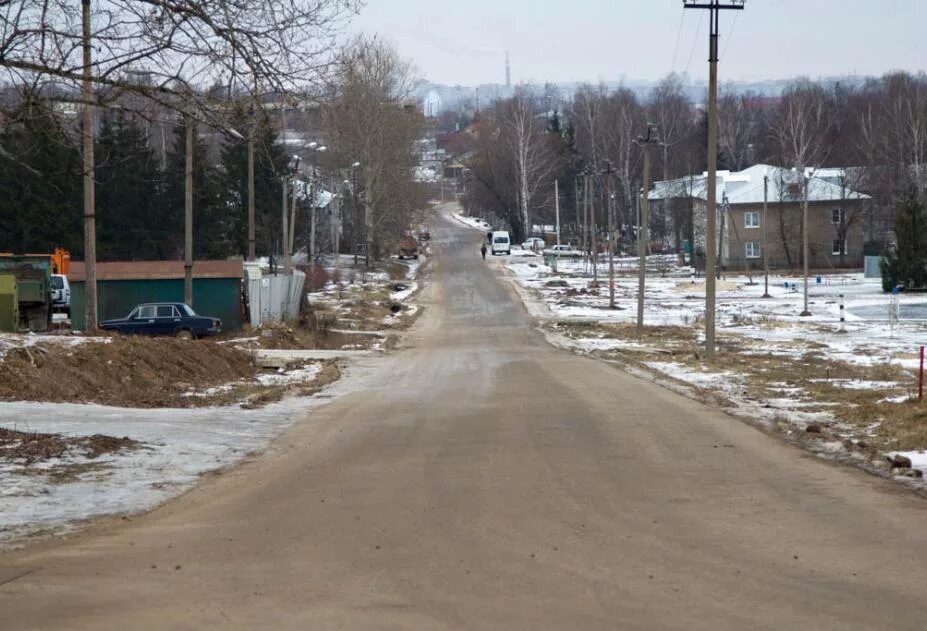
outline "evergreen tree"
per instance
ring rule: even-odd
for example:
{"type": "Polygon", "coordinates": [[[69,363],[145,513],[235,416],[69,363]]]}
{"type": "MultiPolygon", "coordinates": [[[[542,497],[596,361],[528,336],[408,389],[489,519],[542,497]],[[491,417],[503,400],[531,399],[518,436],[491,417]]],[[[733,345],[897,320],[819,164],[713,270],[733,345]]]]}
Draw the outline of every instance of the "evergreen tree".
{"type": "Polygon", "coordinates": [[[896,213],[894,230],[898,244],[895,249],[885,254],[881,262],[881,268],[884,290],[889,291],[900,284],[906,288],[927,288],[927,209],[913,186],[908,192],[896,213]]]}
{"type": "Polygon", "coordinates": [[[81,162],[79,153],[64,131],[47,103],[38,98],[27,98],[7,121],[0,136],[0,205],[0,250],[18,252],[51,252],[55,246],[65,247],[78,257],[83,251],[81,199],[81,162]]]}
{"type": "MultiPolygon", "coordinates": [[[[198,134],[194,134],[193,157],[193,176],[194,258],[199,259],[219,259],[238,254],[236,247],[228,238],[231,230],[223,205],[223,196],[220,191],[219,170],[209,162],[208,148],[198,134]]],[[[169,239],[176,251],[183,253],[184,239],[186,147],[186,124],[183,119],[174,129],[174,142],[167,155],[164,176],[164,190],[162,198],[162,217],[169,226],[169,239]]]]}
{"type": "Polygon", "coordinates": [[[149,145],[146,130],[133,118],[120,112],[114,115],[105,114],[98,134],[96,148],[96,212],[98,220],[98,256],[100,260],[140,260],[174,258],[179,255],[175,248],[169,247],[170,224],[162,214],[163,205],[158,202],[161,186],[161,170],[155,153],[149,145]]]}
{"type": "MultiPolygon", "coordinates": [[[[254,133],[256,250],[258,255],[267,255],[274,252],[274,246],[282,239],[281,214],[281,175],[289,159],[281,148],[275,144],[276,135],[268,119],[263,116],[258,122],[254,133]]],[[[228,138],[222,149],[221,161],[222,165],[221,189],[225,198],[222,204],[226,218],[224,225],[227,231],[225,237],[235,253],[245,255],[248,247],[248,199],[247,144],[246,139],[228,138]]],[[[232,127],[246,132],[250,124],[248,113],[240,111],[233,114],[232,127]]]]}

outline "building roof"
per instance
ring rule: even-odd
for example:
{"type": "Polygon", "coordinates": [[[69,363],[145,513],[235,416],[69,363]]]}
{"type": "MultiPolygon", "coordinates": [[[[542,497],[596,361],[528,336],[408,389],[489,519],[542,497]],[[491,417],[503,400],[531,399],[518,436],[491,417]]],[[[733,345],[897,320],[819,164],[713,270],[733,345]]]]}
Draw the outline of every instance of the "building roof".
{"type": "MultiPolygon", "coordinates": [[[[768,200],[770,204],[796,202],[802,200],[801,181],[795,170],[763,164],[758,164],[739,172],[717,171],[717,198],[720,203],[725,197],[730,205],[760,205],[764,199],[764,176],[768,182],[768,200]]],[[[804,171],[809,178],[809,202],[825,202],[870,199],[867,195],[858,192],[839,182],[846,182],[850,170],[833,168],[821,169],[808,168],[804,171]]],[[[707,201],[707,174],[673,180],[656,182],[647,197],[651,200],[662,200],[692,197],[707,201]]]]}
{"type": "MultiPolygon", "coordinates": [[[[184,278],[184,261],[170,260],[168,261],[133,261],[103,262],[97,264],[97,281],[118,280],[171,280],[184,278]]],[[[243,259],[237,258],[226,260],[194,261],[193,278],[243,278],[243,259]]],[[[70,282],[84,282],[86,277],[85,263],[81,261],[71,263],[68,278],[70,282]]]]}

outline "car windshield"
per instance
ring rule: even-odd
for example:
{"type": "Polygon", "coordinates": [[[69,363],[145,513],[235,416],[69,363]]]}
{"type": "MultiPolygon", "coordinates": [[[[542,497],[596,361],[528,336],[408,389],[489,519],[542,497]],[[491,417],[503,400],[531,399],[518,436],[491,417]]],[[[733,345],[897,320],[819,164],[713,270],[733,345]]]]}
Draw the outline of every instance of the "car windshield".
{"type": "Polygon", "coordinates": [[[494,239],[494,243],[508,243],[508,239],[505,237],[497,237],[494,239]]]}
{"type": "Polygon", "coordinates": [[[196,314],[191,307],[185,304],[178,305],[181,311],[181,314],[189,317],[196,316],[196,314]]]}
{"type": "Polygon", "coordinates": [[[62,277],[58,276],[52,276],[51,281],[51,286],[55,289],[62,289],[64,286],[64,282],[62,277]]]}

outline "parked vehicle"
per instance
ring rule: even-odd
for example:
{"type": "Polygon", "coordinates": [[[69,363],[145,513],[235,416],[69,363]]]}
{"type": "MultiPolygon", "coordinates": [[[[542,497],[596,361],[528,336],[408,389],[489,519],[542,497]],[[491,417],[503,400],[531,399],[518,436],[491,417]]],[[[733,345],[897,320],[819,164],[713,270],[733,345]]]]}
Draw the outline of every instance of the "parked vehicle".
{"type": "Polygon", "coordinates": [[[544,239],[537,237],[531,237],[521,244],[523,249],[537,252],[538,251],[543,250],[546,246],[544,239]]]}
{"type": "Polygon", "coordinates": [[[509,234],[507,231],[495,231],[491,233],[491,253],[494,255],[509,255],[511,252],[511,246],[509,234]]]}
{"type": "Polygon", "coordinates": [[[424,229],[419,232],[419,241],[424,242],[426,242],[430,240],[430,232],[424,229]]]}
{"type": "Polygon", "coordinates": [[[193,339],[216,334],[221,331],[221,319],[198,315],[185,303],[147,303],[138,305],[124,318],[104,321],[100,323],[100,329],[108,331],[115,331],[128,335],[149,335],[153,336],[170,335],[185,339],[193,339]]]}
{"type": "Polygon", "coordinates": [[[53,312],[64,313],[70,314],[71,294],[71,288],[67,276],[60,274],[51,274],[51,294],[52,308],[53,312]]]}
{"type": "Polygon", "coordinates": [[[49,255],[33,254],[22,255],[0,254],[0,274],[15,276],[16,294],[19,328],[42,333],[50,328],[52,311],[52,297],[51,278],[52,262],[49,255]]]}
{"type": "Polygon", "coordinates": [[[418,244],[414,238],[409,236],[400,241],[399,248],[398,258],[403,259],[407,258],[418,259],[418,244]]]}
{"type": "Polygon", "coordinates": [[[548,257],[573,258],[580,258],[583,256],[583,252],[574,248],[572,245],[556,245],[551,248],[543,250],[543,256],[548,257]]]}

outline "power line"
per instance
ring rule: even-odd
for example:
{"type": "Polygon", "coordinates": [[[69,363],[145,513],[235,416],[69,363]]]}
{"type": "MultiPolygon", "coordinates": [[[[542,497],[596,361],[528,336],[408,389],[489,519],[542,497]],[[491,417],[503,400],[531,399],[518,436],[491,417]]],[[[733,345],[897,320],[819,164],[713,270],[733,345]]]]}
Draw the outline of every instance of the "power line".
{"type": "Polygon", "coordinates": [[[677,58],[681,41],[681,37],[683,29],[685,19],[687,12],[683,9],[681,13],[680,23],[678,28],[676,41],[674,51],[671,67],[671,71],[675,71],[676,67],[677,58]]]}
{"type": "Polygon", "coordinates": [[[697,20],[697,28],[690,51],[690,53],[686,68],[683,74],[688,74],[689,69],[693,60],[700,33],[702,22],[701,20],[697,20]]]}
{"type": "Polygon", "coordinates": [[[722,59],[726,57],[726,53],[730,44],[734,30],[738,20],[740,13],[735,13],[729,31],[721,56],[722,59]]]}

